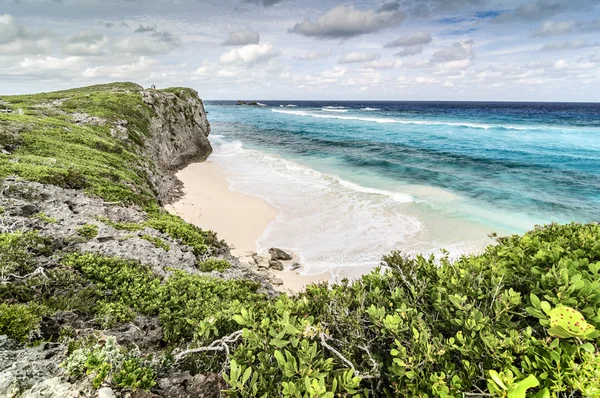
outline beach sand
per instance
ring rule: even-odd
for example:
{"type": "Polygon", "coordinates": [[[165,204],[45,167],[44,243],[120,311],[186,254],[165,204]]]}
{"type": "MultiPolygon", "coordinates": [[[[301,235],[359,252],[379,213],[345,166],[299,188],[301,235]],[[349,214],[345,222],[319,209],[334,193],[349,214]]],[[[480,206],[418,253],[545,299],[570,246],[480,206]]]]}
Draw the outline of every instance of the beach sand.
{"type": "MultiPolygon", "coordinates": [[[[232,254],[237,257],[241,257],[257,251],[256,241],[260,238],[269,223],[279,214],[278,210],[263,200],[255,197],[231,190],[226,173],[215,163],[208,160],[202,163],[194,163],[177,173],[177,177],[184,183],[184,196],[177,202],[165,207],[168,211],[181,217],[186,221],[204,229],[214,231],[232,247],[232,254]]],[[[330,279],[330,274],[313,275],[309,276],[300,275],[298,271],[287,270],[281,271],[272,271],[273,276],[284,281],[279,290],[293,292],[301,291],[306,285],[330,279]]]]}

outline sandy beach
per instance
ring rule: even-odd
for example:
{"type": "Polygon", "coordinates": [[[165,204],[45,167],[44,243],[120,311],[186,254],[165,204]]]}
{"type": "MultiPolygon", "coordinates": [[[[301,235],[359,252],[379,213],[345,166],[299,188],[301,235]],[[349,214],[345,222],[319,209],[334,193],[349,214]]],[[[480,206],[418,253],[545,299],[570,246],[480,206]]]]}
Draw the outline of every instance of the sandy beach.
{"type": "MultiPolygon", "coordinates": [[[[208,160],[202,163],[194,163],[177,173],[177,177],[184,183],[184,196],[176,203],[165,207],[168,211],[201,228],[215,231],[219,236],[232,246],[232,254],[238,257],[243,257],[258,251],[256,243],[272,220],[279,214],[278,210],[260,198],[255,197],[231,190],[227,174],[215,163],[208,160]]],[[[284,271],[271,271],[273,276],[283,281],[280,290],[285,291],[297,292],[303,289],[306,285],[330,279],[329,273],[323,274],[306,276],[286,268],[284,271]]],[[[264,255],[268,253],[258,253],[264,255]]]]}

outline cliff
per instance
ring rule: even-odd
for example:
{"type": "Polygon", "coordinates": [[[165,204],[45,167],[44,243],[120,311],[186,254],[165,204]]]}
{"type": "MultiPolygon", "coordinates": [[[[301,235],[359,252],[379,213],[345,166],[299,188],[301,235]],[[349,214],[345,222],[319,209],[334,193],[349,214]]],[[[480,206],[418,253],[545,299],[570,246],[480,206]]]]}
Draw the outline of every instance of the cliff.
{"type": "MultiPolygon", "coordinates": [[[[202,101],[193,89],[146,90],[133,83],[116,83],[43,94],[0,97],[0,337],[0,396],[35,396],[52,393],[56,396],[90,395],[102,384],[110,384],[109,377],[96,386],[75,370],[67,372],[59,366],[73,353],[69,345],[98,340],[102,334],[113,337],[123,354],[140,361],[138,368],[153,369],[154,363],[145,363],[140,357],[162,351],[167,341],[176,344],[192,337],[179,326],[181,319],[191,331],[193,324],[185,320],[191,306],[162,303],[149,305],[150,296],[140,301],[140,295],[151,294],[153,299],[168,293],[151,292],[154,285],[163,289],[188,286],[191,294],[199,295],[209,303],[217,297],[209,289],[219,286],[248,295],[270,295],[274,291],[263,278],[241,267],[214,233],[197,228],[163,211],[161,205],[179,197],[181,184],[173,174],[191,162],[204,161],[212,151],[208,138],[210,127],[202,101]],[[173,317],[171,321],[158,320],[164,308],[173,317]]],[[[215,380],[180,372],[174,375],[164,371],[152,370],[152,387],[162,396],[197,396],[202,391],[219,391],[215,380]]],[[[131,381],[123,383],[134,389],[141,387],[131,381]]],[[[221,305],[227,306],[229,300],[223,299],[221,305]]]]}

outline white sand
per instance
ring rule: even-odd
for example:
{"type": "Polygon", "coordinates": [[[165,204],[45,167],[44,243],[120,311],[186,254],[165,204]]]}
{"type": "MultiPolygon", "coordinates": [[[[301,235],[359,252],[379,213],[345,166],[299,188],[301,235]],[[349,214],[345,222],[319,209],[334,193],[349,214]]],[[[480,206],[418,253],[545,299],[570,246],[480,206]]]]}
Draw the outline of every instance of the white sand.
{"type": "MultiPolygon", "coordinates": [[[[209,160],[202,163],[194,163],[179,172],[176,176],[184,183],[184,196],[176,203],[165,207],[168,211],[203,229],[215,231],[220,238],[224,240],[233,247],[232,254],[238,256],[257,251],[256,241],[260,238],[267,226],[278,214],[278,210],[261,199],[238,192],[232,191],[226,175],[218,165],[209,160]]],[[[307,284],[327,280],[331,277],[327,274],[308,276],[299,275],[297,271],[286,270],[281,272],[274,271],[272,275],[284,281],[281,291],[300,292],[307,284]]]]}

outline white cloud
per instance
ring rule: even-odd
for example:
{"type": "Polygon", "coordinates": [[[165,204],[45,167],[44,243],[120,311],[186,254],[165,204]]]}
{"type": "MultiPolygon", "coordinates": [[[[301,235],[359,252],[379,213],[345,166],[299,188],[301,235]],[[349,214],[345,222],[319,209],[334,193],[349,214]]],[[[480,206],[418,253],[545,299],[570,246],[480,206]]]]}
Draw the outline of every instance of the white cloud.
{"type": "Polygon", "coordinates": [[[547,51],[566,50],[575,49],[579,49],[592,47],[596,47],[600,46],[600,42],[590,42],[583,40],[574,40],[576,41],[555,42],[544,45],[540,50],[547,51]]]}
{"type": "Polygon", "coordinates": [[[281,54],[279,50],[275,50],[273,46],[270,42],[268,42],[261,45],[257,44],[247,45],[240,48],[233,49],[221,55],[220,59],[219,59],[222,64],[237,64],[252,65],[265,62],[277,57],[281,54]]]}
{"type": "Polygon", "coordinates": [[[407,47],[428,44],[432,42],[432,37],[430,33],[424,32],[417,32],[407,36],[403,36],[393,41],[389,42],[384,45],[384,48],[390,48],[407,47]]]}
{"type": "Polygon", "coordinates": [[[352,63],[367,62],[374,61],[382,57],[378,54],[369,53],[361,52],[351,52],[346,54],[337,62],[343,64],[352,63]]]}
{"type": "Polygon", "coordinates": [[[155,31],[155,29],[151,29],[144,32],[153,32],[152,34],[146,35],[135,34],[137,35],[127,37],[119,41],[115,46],[116,50],[136,55],[156,55],[169,53],[181,46],[180,39],[170,33],[165,31],[161,32],[155,31]]]}
{"type": "Polygon", "coordinates": [[[333,53],[332,49],[327,48],[329,49],[311,51],[299,56],[294,57],[294,59],[308,61],[312,61],[324,59],[329,58],[333,53]]]}
{"type": "Polygon", "coordinates": [[[105,54],[109,40],[107,36],[92,32],[85,32],[70,37],[63,47],[64,53],[69,55],[88,56],[96,56],[105,54]]]}
{"type": "Polygon", "coordinates": [[[54,77],[71,75],[80,69],[83,64],[83,59],[80,57],[72,56],[64,58],[49,56],[27,56],[20,61],[17,67],[8,73],[12,75],[35,76],[42,78],[54,77]]]}
{"type": "Polygon", "coordinates": [[[109,78],[113,79],[132,78],[138,79],[143,77],[141,75],[151,73],[158,64],[156,60],[144,56],[140,56],[138,60],[129,64],[106,66],[90,67],[85,69],[82,74],[85,78],[109,78]]]}
{"type": "Polygon", "coordinates": [[[380,70],[393,69],[398,68],[402,66],[402,61],[384,61],[377,60],[369,62],[368,62],[362,65],[361,68],[365,70],[373,69],[380,70]]]}
{"type": "Polygon", "coordinates": [[[222,45],[227,46],[241,46],[251,44],[259,44],[260,36],[258,32],[255,32],[248,28],[244,29],[246,30],[231,32],[228,38],[222,45]]]}
{"type": "Polygon", "coordinates": [[[537,37],[542,37],[556,35],[560,35],[570,33],[574,31],[577,25],[576,21],[565,21],[561,22],[545,21],[541,27],[535,30],[532,36],[537,37]]]}
{"type": "Polygon", "coordinates": [[[423,51],[423,45],[414,45],[412,46],[406,47],[399,52],[395,54],[396,56],[400,57],[404,57],[416,55],[421,54],[423,51]]]}
{"type": "Polygon", "coordinates": [[[320,74],[323,78],[332,79],[343,77],[346,73],[347,71],[346,67],[338,66],[337,66],[330,70],[324,71],[320,74]]]}
{"type": "Polygon", "coordinates": [[[48,36],[51,35],[47,32],[38,32],[34,33],[29,31],[22,25],[17,24],[15,18],[8,14],[0,15],[0,55],[39,54],[43,54],[51,52],[53,47],[52,42],[48,36]]]}
{"type": "Polygon", "coordinates": [[[290,31],[290,32],[312,37],[325,38],[340,38],[342,39],[379,31],[385,28],[397,26],[404,20],[404,15],[396,9],[386,9],[361,11],[351,6],[340,5],[317,17],[315,22],[308,19],[296,24],[290,31]]]}
{"type": "Polygon", "coordinates": [[[472,48],[474,44],[473,40],[469,40],[458,43],[460,42],[455,43],[451,46],[435,52],[432,57],[431,60],[432,63],[437,63],[453,61],[465,60],[473,56],[473,52],[472,48]]]}

